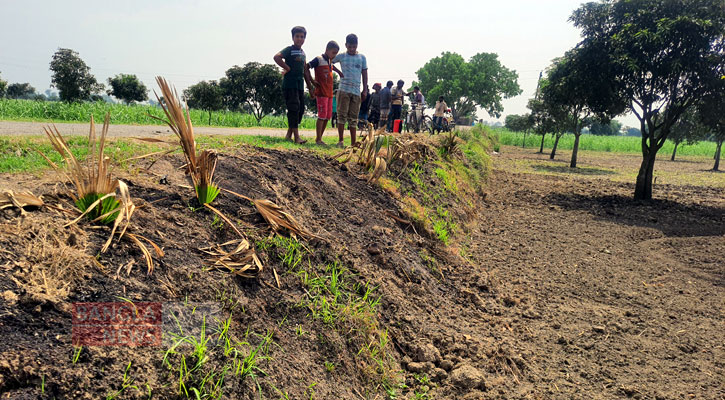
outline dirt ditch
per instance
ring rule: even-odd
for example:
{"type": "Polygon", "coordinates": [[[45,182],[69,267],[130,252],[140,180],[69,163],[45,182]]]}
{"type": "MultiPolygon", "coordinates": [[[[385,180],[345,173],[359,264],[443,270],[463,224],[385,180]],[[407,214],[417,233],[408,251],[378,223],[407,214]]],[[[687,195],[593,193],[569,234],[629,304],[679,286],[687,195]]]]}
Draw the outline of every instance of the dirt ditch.
{"type": "MultiPolygon", "coordinates": [[[[723,192],[706,188],[677,186],[663,188],[666,200],[644,203],[630,202],[631,185],[497,170],[489,178],[485,199],[467,198],[468,210],[450,193],[439,200],[451,209],[460,208],[458,236],[445,246],[437,236],[402,222],[401,202],[389,192],[366,182],[359,171],[307,152],[248,149],[221,157],[217,173],[225,188],[255,198],[268,198],[286,209],[319,238],[297,242],[272,234],[249,202],[224,193],[216,203],[221,211],[231,216],[256,247],[265,269],[257,280],[203,269],[202,247],[235,239],[237,234],[207,210],[194,208],[179,157],[157,161],[150,173],[124,176],[139,205],[134,231],[156,242],[165,252],[149,276],[136,245],[123,241],[98,256],[109,231],[62,227],[68,218],[49,208],[21,215],[6,209],[0,217],[0,384],[0,396],[14,398],[149,398],[195,397],[192,387],[211,395],[226,366],[239,365],[248,373],[225,372],[222,399],[338,399],[417,398],[458,399],[725,398],[723,307],[725,210],[714,201],[723,192]],[[188,348],[170,354],[168,344],[155,347],[73,347],[71,343],[71,302],[138,302],[213,304],[230,317],[229,337],[239,344],[227,355],[223,345],[210,342],[205,359],[188,348]],[[206,361],[179,387],[179,368],[181,356],[190,364],[206,361]],[[234,365],[232,353],[246,360],[234,365]]],[[[61,187],[44,178],[5,175],[0,184],[30,187],[50,204],[70,204],[61,187]]],[[[402,176],[399,192],[413,191],[410,177],[402,176]]],[[[427,177],[429,188],[444,184],[427,177]]]]}

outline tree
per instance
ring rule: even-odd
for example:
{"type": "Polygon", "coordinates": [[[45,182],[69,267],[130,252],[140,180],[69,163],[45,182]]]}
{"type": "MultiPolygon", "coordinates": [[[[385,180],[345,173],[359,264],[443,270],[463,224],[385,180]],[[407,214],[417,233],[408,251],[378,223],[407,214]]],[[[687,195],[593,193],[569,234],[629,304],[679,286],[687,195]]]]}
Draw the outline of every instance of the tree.
{"type": "Polygon", "coordinates": [[[53,87],[58,88],[61,101],[74,102],[90,99],[91,95],[96,94],[102,91],[104,86],[98,83],[95,77],[90,73],[90,69],[83,60],[79,57],[78,53],[70,49],[60,48],[54,54],[50,63],[50,69],[53,73],[51,82],[53,87]]]}
{"type": "Polygon", "coordinates": [[[535,98],[529,100],[527,106],[531,111],[530,115],[531,115],[533,122],[533,126],[534,132],[542,136],[540,147],[538,153],[543,153],[544,142],[546,134],[554,132],[556,128],[555,122],[546,105],[537,95],[535,98]]]}
{"type": "Polygon", "coordinates": [[[685,142],[689,145],[695,144],[696,142],[705,138],[707,131],[697,118],[695,108],[688,109],[672,127],[668,140],[672,141],[675,145],[671,158],[671,161],[675,161],[675,159],[678,147],[681,143],[685,142]]]}
{"type": "Polygon", "coordinates": [[[638,137],[641,136],[641,133],[639,128],[631,127],[625,127],[627,136],[634,136],[638,137]]]}
{"type": "Polygon", "coordinates": [[[108,78],[108,83],[112,88],[106,92],[111,95],[123,101],[128,105],[134,102],[140,102],[148,100],[148,91],[145,85],[140,81],[136,75],[130,74],[119,74],[112,78],[108,78]]]}
{"type": "Polygon", "coordinates": [[[607,57],[598,57],[590,62],[602,63],[598,66],[607,72],[607,81],[612,83],[617,94],[611,101],[631,110],[640,122],[642,153],[643,158],[636,180],[634,199],[651,200],[654,165],[657,152],[664,144],[673,126],[683,112],[694,104],[704,91],[703,84],[714,71],[715,66],[723,64],[723,52],[725,28],[725,8],[720,0],[603,0],[584,4],[572,14],[571,20],[575,26],[582,29],[583,41],[577,46],[599,51],[607,57]]]}
{"type": "Polygon", "coordinates": [[[523,132],[531,128],[530,120],[531,122],[530,114],[517,115],[515,114],[511,114],[506,116],[505,121],[505,127],[509,130],[515,132],[523,132]]]}
{"type": "Polygon", "coordinates": [[[444,52],[438,57],[431,59],[421,68],[417,72],[418,82],[412,82],[429,98],[437,98],[442,95],[451,108],[454,119],[458,120],[461,116],[475,115],[477,107],[481,107],[491,115],[498,118],[503,110],[501,100],[518,95],[522,92],[517,82],[518,76],[516,72],[501,65],[497,55],[493,53],[480,53],[475,55],[467,62],[458,53],[444,52]]]}
{"type": "Polygon", "coordinates": [[[575,137],[570,164],[570,168],[576,168],[580,138],[584,127],[589,126],[594,118],[607,119],[607,115],[620,114],[625,108],[613,100],[616,95],[615,87],[606,79],[608,72],[607,63],[601,63],[602,53],[594,46],[580,46],[566,52],[564,56],[554,60],[553,64],[547,71],[546,84],[541,87],[542,95],[545,103],[550,103],[550,107],[558,109],[559,121],[562,126],[560,131],[570,130],[575,137]]]}
{"type": "Polygon", "coordinates": [[[3,80],[0,77],[0,98],[4,97],[7,89],[7,81],[3,80]]]}
{"type": "Polygon", "coordinates": [[[622,128],[622,123],[615,120],[611,120],[608,122],[605,120],[594,120],[589,127],[590,134],[602,136],[614,136],[619,135],[622,128]]]}
{"type": "Polygon", "coordinates": [[[8,86],[6,94],[8,98],[15,99],[33,99],[36,95],[35,88],[28,83],[13,83],[8,86]]]}
{"type": "Polygon", "coordinates": [[[234,66],[226,71],[225,75],[219,83],[223,93],[223,101],[226,108],[230,110],[240,110],[246,106],[256,119],[259,125],[265,115],[272,113],[282,113],[285,106],[284,99],[280,90],[282,77],[277,67],[271,64],[263,64],[256,62],[249,62],[242,67],[234,66]]]}
{"type": "Polygon", "coordinates": [[[189,107],[208,111],[209,115],[209,120],[208,124],[211,125],[211,117],[212,111],[223,109],[223,91],[216,81],[212,80],[213,81],[202,81],[187,88],[183,93],[189,107]]]}
{"type": "Polygon", "coordinates": [[[721,155],[722,146],[725,141],[725,113],[722,111],[725,110],[725,62],[716,67],[716,72],[707,83],[708,90],[699,103],[697,108],[698,112],[699,121],[705,128],[710,130],[712,140],[716,142],[716,149],[714,157],[715,162],[713,170],[718,172],[721,155]]]}

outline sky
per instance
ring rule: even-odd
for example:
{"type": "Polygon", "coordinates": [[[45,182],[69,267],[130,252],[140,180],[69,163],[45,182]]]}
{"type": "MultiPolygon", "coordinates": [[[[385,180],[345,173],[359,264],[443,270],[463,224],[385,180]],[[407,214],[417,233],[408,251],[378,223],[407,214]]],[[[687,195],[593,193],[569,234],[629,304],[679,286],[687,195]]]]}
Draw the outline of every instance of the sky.
{"type": "MultiPolygon", "coordinates": [[[[309,58],[322,53],[328,40],[335,40],[343,46],[347,33],[356,33],[359,38],[358,51],[367,57],[370,83],[403,80],[408,84],[417,78],[415,72],[428,61],[446,51],[458,53],[467,59],[479,52],[497,53],[503,66],[518,72],[522,94],[504,101],[503,123],[506,114],[527,113],[526,104],[535,92],[539,73],[581,40],[579,32],[567,19],[582,0],[432,1],[290,1],[274,0],[252,1],[213,0],[100,1],[0,0],[0,15],[4,16],[0,29],[0,77],[9,82],[28,82],[41,93],[50,87],[49,61],[58,47],[76,50],[100,83],[119,73],[135,74],[151,89],[155,88],[154,77],[161,74],[180,90],[201,80],[219,79],[229,67],[253,61],[272,64],[274,54],[291,43],[290,29],[296,25],[305,26],[309,34],[303,47],[309,58]]],[[[627,125],[638,125],[632,116],[617,118],[627,125]]],[[[478,111],[479,119],[496,121],[484,111],[478,111]]]]}

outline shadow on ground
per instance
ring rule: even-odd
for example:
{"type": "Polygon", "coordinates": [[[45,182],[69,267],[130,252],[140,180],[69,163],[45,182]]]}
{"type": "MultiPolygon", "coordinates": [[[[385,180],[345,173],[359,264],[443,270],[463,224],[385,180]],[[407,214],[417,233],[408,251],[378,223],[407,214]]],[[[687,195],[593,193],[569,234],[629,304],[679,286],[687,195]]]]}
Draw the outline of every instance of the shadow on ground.
{"type": "Polygon", "coordinates": [[[591,167],[585,167],[571,168],[567,165],[555,165],[539,164],[535,164],[531,166],[535,171],[540,172],[559,173],[566,174],[589,175],[612,175],[616,174],[616,171],[606,169],[591,167]]]}
{"type": "Polygon", "coordinates": [[[647,227],[657,229],[667,236],[676,237],[716,236],[725,234],[725,209],[721,208],[692,203],[686,204],[670,200],[635,201],[630,197],[619,195],[584,194],[568,193],[551,193],[545,197],[544,201],[567,210],[581,210],[586,211],[600,219],[626,225],[647,227]]]}

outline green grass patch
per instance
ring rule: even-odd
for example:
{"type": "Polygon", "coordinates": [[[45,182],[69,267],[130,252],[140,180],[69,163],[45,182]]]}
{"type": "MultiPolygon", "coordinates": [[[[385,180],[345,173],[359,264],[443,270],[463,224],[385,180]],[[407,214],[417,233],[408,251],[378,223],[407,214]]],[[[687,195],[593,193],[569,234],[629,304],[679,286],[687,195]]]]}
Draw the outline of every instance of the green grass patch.
{"type": "MultiPolygon", "coordinates": [[[[164,125],[148,115],[163,117],[164,113],[161,108],[148,105],[130,105],[101,102],[92,102],[72,103],[7,99],[0,99],[0,120],[15,121],[54,122],[89,122],[91,114],[96,121],[103,121],[106,113],[110,113],[112,124],[142,125],[164,125]]],[[[244,128],[248,127],[287,128],[286,116],[282,115],[274,116],[265,116],[258,125],[253,115],[238,112],[222,111],[212,112],[210,124],[208,111],[191,109],[191,116],[192,124],[196,126],[236,127],[244,128]]],[[[304,117],[299,128],[315,130],[316,119],[311,117],[304,117]]]]}
{"type": "MultiPolygon", "coordinates": [[[[641,154],[641,138],[626,136],[602,136],[585,134],[580,137],[579,149],[593,151],[623,153],[641,154]]],[[[716,143],[708,141],[701,141],[691,145],[683,143],[678,146],[677,154],[685,156],[713,156],[716,149],[716,143]]],[[[524,134],[520,132],[513,132],[500,128],[492,128],[501,144],[513,146],[522,146],[524,134]]],[[[565,134],[559,139],[558,149],[572,150],[575,138],[573,134],[565,134]]],[[[541,141],[541,135],[529,134],[526,138],[526,147],[539,149],[541,141]]],[[[674,149],[674,143],[668,140],[658,153],[663,154],[671,154],[674,149]]],[[[552,149],[554,142],[553,135],[547,135],[544,142],[544,149],[552,149]]]]}

